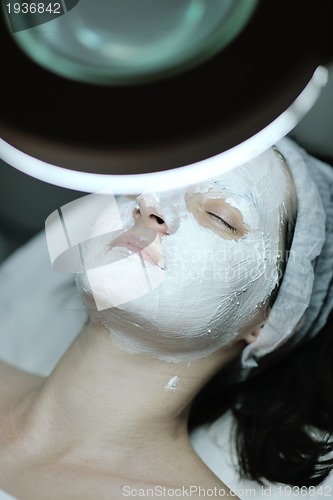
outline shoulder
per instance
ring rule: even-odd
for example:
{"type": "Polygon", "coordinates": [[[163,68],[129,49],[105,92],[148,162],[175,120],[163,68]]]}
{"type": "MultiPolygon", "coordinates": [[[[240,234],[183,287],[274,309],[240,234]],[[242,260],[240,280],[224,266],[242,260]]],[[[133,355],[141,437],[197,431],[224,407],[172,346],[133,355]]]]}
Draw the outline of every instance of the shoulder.
{"type": "Polygon", "coordinates": [[[39,383],[44,379],[42,377],[24,371],[13,366],[3,361],[0,361],[0,410],[11,401],[39,383]]]}

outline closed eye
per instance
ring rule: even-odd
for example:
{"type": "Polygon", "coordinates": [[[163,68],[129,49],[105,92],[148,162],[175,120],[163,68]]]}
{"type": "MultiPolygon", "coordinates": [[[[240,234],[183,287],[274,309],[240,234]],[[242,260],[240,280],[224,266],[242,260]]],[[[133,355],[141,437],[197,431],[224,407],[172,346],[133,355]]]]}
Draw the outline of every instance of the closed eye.
{"type": "Polygon", "coordinates": [[[236,233],[237,231],[237,229],[231,225],[229,223],[219,216],[212,212],[207,211],[207,215],[208,214],[214,217],[222,222],[231,232],[236,233]]]}

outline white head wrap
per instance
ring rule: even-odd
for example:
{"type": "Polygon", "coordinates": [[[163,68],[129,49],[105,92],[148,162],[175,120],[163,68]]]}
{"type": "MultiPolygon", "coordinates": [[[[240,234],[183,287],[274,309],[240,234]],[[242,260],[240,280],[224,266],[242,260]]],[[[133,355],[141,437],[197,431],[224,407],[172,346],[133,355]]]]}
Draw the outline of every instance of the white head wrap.
{"type": "Polygon", "coordinates": [[[297,216],[292,243],[283,278],[276,298],[266,323],[255,342],[247,346],[242,353],[241,363],[243,368],[241,378],[245,378],[252,369],[258,366],[257,360],[275,351],[279,353],[315,336],[325,324],[333,305],[333,168],[311,156],[291,139],[285,138],[276,145],[277,150],[282,154],[292,174],[296,188],[298,200],[297,216]]]}

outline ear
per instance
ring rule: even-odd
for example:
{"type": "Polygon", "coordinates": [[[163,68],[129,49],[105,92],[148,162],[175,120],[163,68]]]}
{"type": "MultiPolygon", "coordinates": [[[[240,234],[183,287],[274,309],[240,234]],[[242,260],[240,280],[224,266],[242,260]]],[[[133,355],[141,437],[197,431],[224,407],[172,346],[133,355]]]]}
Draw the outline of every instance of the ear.
{"type": "Polygon", "coordinates": [[[261,326],[256,329],[255,329],[248,333],[243,337],[244,341],[248,344],[252,344],[256,340],[260,333],[262,328],[264,325],[261,326]]]}

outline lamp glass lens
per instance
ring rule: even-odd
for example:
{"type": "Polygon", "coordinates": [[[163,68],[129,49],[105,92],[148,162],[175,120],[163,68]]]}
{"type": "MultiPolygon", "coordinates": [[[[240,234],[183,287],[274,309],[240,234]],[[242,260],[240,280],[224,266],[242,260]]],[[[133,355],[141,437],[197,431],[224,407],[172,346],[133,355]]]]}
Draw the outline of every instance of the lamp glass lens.
{"type": "Polygon", "coordinates": [[[45,2],[35,3],[11,3],[11,12],[7,11],[8,27],[13,33],[13,37],[23,50],[36,62],[51,71],[71,79],[100,84],[129,84],[156,80],[172,74],[181,72],[208,59],[221,50],[239,34],[250,18],[259,0],[70,0],[63,0],[58,3],[45,2]],[[28,5],[28,12],[24,10],[23,5],[28,5]],[[14,4],[18,12],[14,13],[14,4]],[[46,13],[47,6],[51,6],[46,13]]]}

